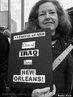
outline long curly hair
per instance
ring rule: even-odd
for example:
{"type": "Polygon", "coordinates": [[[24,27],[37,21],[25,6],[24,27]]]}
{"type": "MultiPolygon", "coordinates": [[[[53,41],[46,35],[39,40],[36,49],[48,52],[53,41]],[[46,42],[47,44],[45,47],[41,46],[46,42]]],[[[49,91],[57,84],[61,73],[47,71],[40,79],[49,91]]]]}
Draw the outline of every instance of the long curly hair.
{"type": "Polygon", "coordinates": [[[63,5],[62,7],[61,4],[56,0],[39,0],[32,8],[30,13],[29,16],[28,21],[29,25],[28,25],[27,29],[38,30],[36,29],[41,29],[38,22],[38,10],[40,5],[47,2],[50,2],[54,4],[56,8],[58,16],[59,23],[57,29],[56,28],[56,33],[54,34],[59,34],[60,37],[64,35],[66,36],[67,34],[68,36],[71,31],[72,26],[71,25],[70,19],[68,13],[63,9],[63,5]]]}

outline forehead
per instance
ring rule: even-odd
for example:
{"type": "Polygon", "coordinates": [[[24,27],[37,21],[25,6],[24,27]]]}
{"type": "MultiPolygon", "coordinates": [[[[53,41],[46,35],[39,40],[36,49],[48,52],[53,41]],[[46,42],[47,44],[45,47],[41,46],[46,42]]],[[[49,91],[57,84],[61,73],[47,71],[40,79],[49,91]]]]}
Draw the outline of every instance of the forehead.
{"type": "Polygon", "coordinates": [[[51,2],[47,2],[45,3],[44,3],[40,5],[38,10],[39,12],[43,11],[52,10],[56,10],[56,9],[55,5],[51,2]]]}

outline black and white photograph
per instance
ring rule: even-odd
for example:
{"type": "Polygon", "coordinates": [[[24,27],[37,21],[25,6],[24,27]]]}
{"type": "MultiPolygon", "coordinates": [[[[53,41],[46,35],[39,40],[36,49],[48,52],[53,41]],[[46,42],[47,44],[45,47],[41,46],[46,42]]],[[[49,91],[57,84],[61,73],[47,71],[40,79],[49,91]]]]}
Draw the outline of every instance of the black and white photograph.
{"type": "Polygon", "coordinates": [[[0,97],[73,97],[73,0],[0,0],[0,97]]]}

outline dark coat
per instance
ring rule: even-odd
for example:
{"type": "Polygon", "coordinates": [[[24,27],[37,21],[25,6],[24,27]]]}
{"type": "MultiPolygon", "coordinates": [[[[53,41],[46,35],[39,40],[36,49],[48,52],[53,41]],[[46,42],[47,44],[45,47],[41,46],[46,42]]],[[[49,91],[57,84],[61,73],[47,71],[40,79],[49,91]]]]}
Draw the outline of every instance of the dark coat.
{"type": "MultiPolygon", "coordinates": [[[[71,89],[72,77],[72,73],[73,69],[72,71],[73,65],[73,60],[72,62],[73,59],[71,55],[72,54],[68,54],[67,56],[59,65],[53,72],[53,79],[54,83],[56,86],[56,90],[57,94],[70,94],[71,93],[71,89]]],[[[53,60],[57,58],[64,50],[66,48],[66,44],[63,39],[61,39],[57,40],[58,41],[54,44],[54,48],[52,48],[53,60]]]]}
{"type": "Polygon", "coordinates": [[[0,97],[2,96],[2,93],[6,91],[5,82],[5,78],[8,66],[8,62],[9,48],[9,43],[7,38],[1,33],[0,34],[0,97]]]}

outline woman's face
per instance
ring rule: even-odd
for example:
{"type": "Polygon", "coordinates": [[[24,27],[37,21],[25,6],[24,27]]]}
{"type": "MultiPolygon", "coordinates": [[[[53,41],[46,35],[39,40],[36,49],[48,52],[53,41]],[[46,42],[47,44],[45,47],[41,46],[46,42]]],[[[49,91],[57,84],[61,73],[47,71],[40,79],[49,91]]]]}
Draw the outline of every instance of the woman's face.
{"type": "Polygon", "coordinates": [[[58,15],[55,7],[53,3],[49,2],[45,2],[47,3],[43,3],[42,6],[41,4],[38,10],[38,18],[39,26],[44,29],[45,28],[49,28],[54,31],[57,27],[58,25],[58,15]]]}

